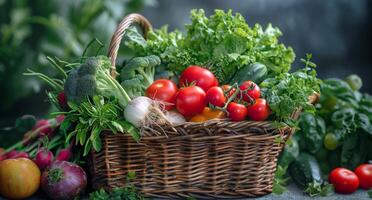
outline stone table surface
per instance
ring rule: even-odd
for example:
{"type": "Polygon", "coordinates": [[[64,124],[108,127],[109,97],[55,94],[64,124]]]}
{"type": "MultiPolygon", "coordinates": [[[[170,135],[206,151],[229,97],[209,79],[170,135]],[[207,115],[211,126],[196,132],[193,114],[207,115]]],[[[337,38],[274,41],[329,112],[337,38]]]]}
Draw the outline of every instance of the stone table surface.
{"type": "MultiPolygon", "coordinates": [[[[353,194],[347,195],[334,194],[330,196],[326,197],[318,197],[312,198],[305,195],[303,193],[299,188],[294,185],[289,185],[286,192],[281,195],[270,194],[262,197],[256,198],[251,198],[237,199],[240,200],[249,200],[253,199],[262,200],[312,200],[316,199],[325,200],[368,200],[368,199],[372,200],[370,197],[369,199],[367,192],[364,190],[359,190],[353,194]]],[[[40,200],[45,199],[47,198],[37,195],[28,199],[29,200],[40,200]]],[[[0,197],[0,200],[5,200],[5,198],[0,197]]]]}

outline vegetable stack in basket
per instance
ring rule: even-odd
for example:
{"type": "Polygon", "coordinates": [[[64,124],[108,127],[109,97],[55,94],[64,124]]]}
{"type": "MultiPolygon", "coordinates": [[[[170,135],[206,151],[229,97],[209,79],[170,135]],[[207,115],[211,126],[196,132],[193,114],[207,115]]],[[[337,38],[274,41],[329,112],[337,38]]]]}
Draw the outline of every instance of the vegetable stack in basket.
{"type": "Polygon", "coordinates": [[[315,64],[310,61],[311,55],[302,60],[304,66],[295,72],[289,72],[295,57],[292,49],[279,42],[280,30],[270,25],[264,28],[257,24],[250,28],[241,15],[217,10],[210,17],[206,17],[203,10],[192,10],[191,15],[191,23],[185,26],[186,33],[177,31],[169,32],[166,27],[153,31],[147,19],[137,14],[132,14],[124,18],[113,35],[107,56],[82,57],[76,62],[71,63],[57,59],[51,61],[61,75],[58,80],[33,72],[29,74],[39,76],[52,85],[55,90],[49,93],[50,100],[61,110],[57,113],[66,115],[61,125],[61,135],[67,143],[72,143],[82,150],[82,154],[88,157],[94,189],[110,189],[126,186],[128,173],[136,176],[129,181],[144,195],[150,197],[182,198],[187,196],[216,198],[235,197],[252,197],[271,193],[278,155],[297,126],[296,120],[302,109],[310,112],[314,110],[312,103],[316,100],[320,82],[316,77],[315,64]],[[121,42],[123,48],[130,49],[133,55],[125,60],[123,66],[116,66],[118,52],[121,42]]]}

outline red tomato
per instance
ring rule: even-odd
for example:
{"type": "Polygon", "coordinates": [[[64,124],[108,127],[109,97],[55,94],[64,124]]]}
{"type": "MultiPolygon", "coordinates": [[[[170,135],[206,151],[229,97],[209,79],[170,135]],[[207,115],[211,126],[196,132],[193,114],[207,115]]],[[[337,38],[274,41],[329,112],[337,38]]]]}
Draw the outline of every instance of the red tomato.
{"type": "Polygon", "coordinates": [[[191,86],[189,87],[181,88],[178,93],[176,99],[176,107],[179,113],[180,113],[186,117],[190,117],[202,112],[204,108],[206,105],[206,93],[200,87],[196,86],[191,86]]]}
{"type": "Polygon", "coordinates": [[[231,97],[236,90],[234,87],[232,90],[230,85],[222,85],[221,87],[225,94],[226,93],[228,92],[227,96],[230,97],[231,97]]]}
{"type": "Polygon", "coordinates": [[[271,112],[270,108],[265,99],[259,98],[257,99],[256,99],[254,104],[250,106],[248,106],[248,115],[250,118],[251,119],[255,121],[262,121],[266,120],[269,116],[271,112]]]}
{"type": "Polygon", "coordinates": [[[337,193],[348,194],[352,193],[356,191],[359,185],[359,180],[356,174],[353,172],[347,169],[343,168],[337,168],[333,170],[332,170],[330,174],[329,175],[329,182],[334,185],[335,190],[337,193]]]}
{"type": "MultiPolygon", "coordinates": [[[[251,102],[251,99],[258,99],[260,96],[260,90],[259,86],[254,83],[255,82],[249,81],[244,81],[239,87],[242,92],[243,96],[243,100],[249,103],[251,102]]],[[[238,98],[241,98],[241,96],[239,93],[238,98]]]]}
{"type": "Polygon", "coordinates": [[[236,102],[232,102],[227,106],[228,116],[232,121],[241,121],[245,119],[247,115],[248,110],[247,109],[243,104],[235,103],[236,102]]]}
{"type": "Polygon", "coordinates": [[[154,100],[162,101],[163,102],[167,103],[165,107],[166,110],[170,110],[174,108],[176,98],[178,89],[176,85],[173,81],[164,79],[160,79],[155,81],[147,88],[146,92],[146,96],[154,100]]]}
{"type": "Polygon", "coordinates": [[[355,173],[358,177],[360,182],[360,187],[367,190],[372,188],[372,164],[362,164],[356,168],[355,173]]]}
{"type": "Polygon", "coordinates": [[[189,85],[193,83],[201,88],[207,93],[208,89],[214,86],[218,86],[218,81],[216,77],[207,69],[197,66],[189,66],[189,67],[185,69],[182,73],[180,77],[179,83],[181,87],[184,87],[189,85]]]}
{"type": "Polygon", "coordinates": [[[213,86],[215,87],[212,87],[207,91],[206,96],[207,104],[211,104],[215,106],[223,107],[224,106],[226,102],[226,98],[224,94],[223,89],[217,86],[213,86]]]}

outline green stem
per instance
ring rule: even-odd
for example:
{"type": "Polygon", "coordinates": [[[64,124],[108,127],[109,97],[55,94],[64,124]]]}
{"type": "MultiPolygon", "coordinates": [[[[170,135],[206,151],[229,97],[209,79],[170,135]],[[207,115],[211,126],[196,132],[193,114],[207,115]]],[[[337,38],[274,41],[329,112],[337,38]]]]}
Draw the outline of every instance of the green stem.
{"type": "Polygon", "coordinates": [[[64,173],[62,169],[51,169],[50,171],[49,169],[48,175],[48,179],[50,182],[51,183],[56,183],[63,179],[64,175],[64,173]]]}
{"type": "Polygon", "coordinates": [[[25,149],[24,150],[25,152],[29,152],[40,144],[40,141],[39,140],[33,143],[33,144],[29,146],[25,149]]]}
{"type": "Polygon", "coordinates": [[[108,80],[109,80],[111,85],[119,92],[118,94],[119,100],[119,104],[123,107],[121,108],[125,108],[127,105],[131,100],[131,99],[124,89],[121,86],[114,78],[107,74],[104,75],[108,76],[108,80]]]}
{"type": "Polygon", "coordinates": [[[236,83],[230,88],[229,92],[230,91],[234,88],[235,88],[235,92],[230,96],[225,104],[225,105],[222,109],[222,110],[226,110],[229,103],[231,103],[237,96],[240,92],[241,91],[237,83],[236,83]]]}
{"type": "Polygon", "coordinates": [[[51,63],[54,68],[62,74],[64,78],[67,78],[67,75],[65,71],[56,63],[54,59],[48,56],[47,55],[47,60],[51,63]]]}

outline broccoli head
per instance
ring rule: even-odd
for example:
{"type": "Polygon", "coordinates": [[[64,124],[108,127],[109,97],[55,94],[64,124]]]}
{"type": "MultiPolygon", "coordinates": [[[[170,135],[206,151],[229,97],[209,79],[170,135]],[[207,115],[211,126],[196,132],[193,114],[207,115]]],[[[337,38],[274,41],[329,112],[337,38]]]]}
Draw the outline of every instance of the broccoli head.
{"type": "Polygon", "coordinates": [[[64,88],[66,96],[68,101],[72,101],[78,103],[82,102],[84,100],[88,97],[98,94],[108,98],[114,97],[118,99],[120,105],[124,108],[130,100],[129,96],[126,92],[116,80],[110,76],[110,69],[111,65],[110,61],[107,57],[103,56],[96,57],[87,58],[85,63],[83,63],[78,67],[71,70],[65,82],[64,88]]]}
{"type": "Polygon", "coordinates": [[[149,56],[141,57],[136,57],[130,60],[122,69],[120,74],[121,84],[122,86],[131,98],[143,95],[148,86],[154,82],[155,67],[161,63],[160,58],[154,55],[149,56]]]}

